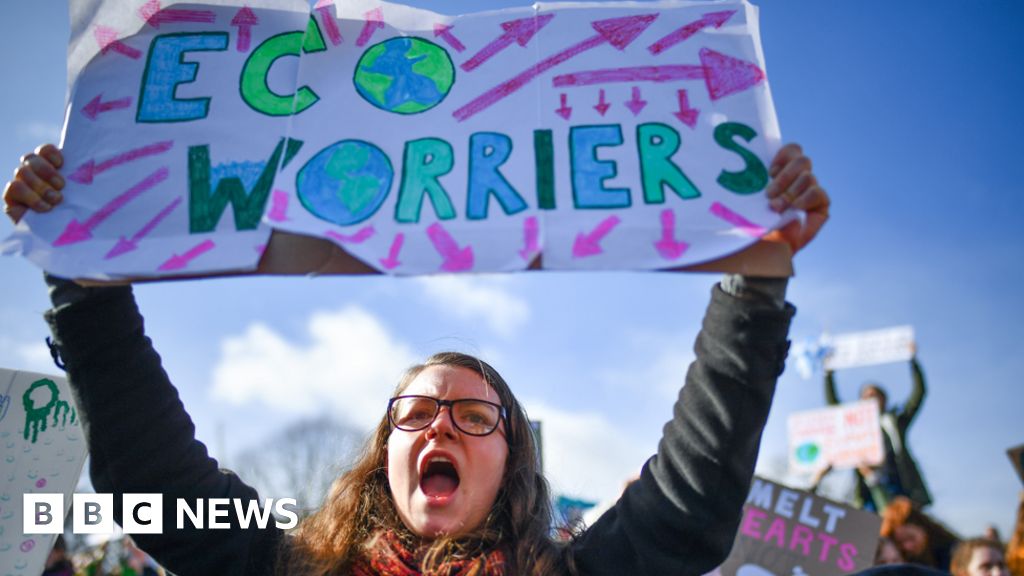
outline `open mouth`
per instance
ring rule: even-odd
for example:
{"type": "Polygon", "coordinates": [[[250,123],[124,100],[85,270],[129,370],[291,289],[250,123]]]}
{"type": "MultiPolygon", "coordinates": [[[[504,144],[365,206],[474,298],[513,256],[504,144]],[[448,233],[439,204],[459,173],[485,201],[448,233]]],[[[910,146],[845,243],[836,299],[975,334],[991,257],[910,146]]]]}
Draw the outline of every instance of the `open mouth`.
{"type": "Polygon", "coordinates": [[[420,478],[420,490],[430,499],[441,499],[451,496],[459,486],[460,480],[457,470],[451,461],[443,457],[434,457],[427,464],[420,478]]]}

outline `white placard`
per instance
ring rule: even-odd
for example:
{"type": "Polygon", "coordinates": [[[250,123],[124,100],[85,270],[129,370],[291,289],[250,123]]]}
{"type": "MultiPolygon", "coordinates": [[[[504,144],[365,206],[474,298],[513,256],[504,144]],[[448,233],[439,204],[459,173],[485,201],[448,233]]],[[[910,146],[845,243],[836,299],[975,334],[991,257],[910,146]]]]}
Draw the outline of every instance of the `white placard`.
{"type": "Polygon", "coordinates": [[[830,350],[824,361],[825,369],[832,370],[907,361],[913,357],[915,346],[913,326],[899,326],[885,329],[837,335],[826,340],[826,345],[830,350]]]}
{"type": "Polygon", "coordinates": [[[863,465],[873,466],[882,463],[884,456],[877,403],[873,401],[861,401],[821,409],[791,414],[787,421],[789,445],[789,462],[792,469],[798,472],[810,472],[819,470],[830,464],[835,468],[851,468],[863,465]]]}

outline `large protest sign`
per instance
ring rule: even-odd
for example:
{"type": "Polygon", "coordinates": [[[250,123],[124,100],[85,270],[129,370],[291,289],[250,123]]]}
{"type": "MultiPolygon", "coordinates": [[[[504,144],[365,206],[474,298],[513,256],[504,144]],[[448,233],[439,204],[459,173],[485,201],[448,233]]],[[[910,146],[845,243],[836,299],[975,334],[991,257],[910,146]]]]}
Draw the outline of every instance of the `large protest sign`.
{"type": "Polygon", "coordinates": [[[719,570],[721,576],[787,576],[801,574],[808,576],[836,576],[866,569],[873,564],[881,521],[876,515],[834,502],[827,499],[755,477],[731,553],[719,570]]]}
{"type": "Polygon", "coordinates": [[[521,270],[537,264],[556,269],[665,269],[709,261],[741,250],[792,216],[772,213],[763,193],[768,181],[767,165],[781,142],[760,47],[756,8],[746,2],[558,3],[450,17],[400,5],[366,0],[317,3],[312,10],[297,1],[187,4],[95,1],[73,13],[72,80],[64,143],[69,179],[65,205],[48,216],[28,216],[6,245],[52,271],[69,276],[99,278],[184,275],[255,269],[274,229],[328,240],[371,270],[398,274],[521,270]]]}
{"type": "Polygon", "coordinates": [[[812,472],[830,465],[836,468],[852,468],[863,465],[872,466],[880,464],[884,458],[882,439],[877,403],[873,401],[861,401],[837,406],[790,414],[787,420],[790,468],[798,472],[812,472]]]}
{"type": "Polygon", "coordinates": [[[33,493],[60,493],[70,508],[72,493],[78,481],[86,456],[86,444],[68,386],[63,378],[32,373],[0,369],[0,458],[4,459],[0,476],[0,574],[33,576],[41,573],[56,535],[25,534],[23,530],[23,495],[33,493]]]}
{"type": "Polygon", "coordinates": [[[913,357],[915,348],[913,327],[909,326],[900,326],[885,329],[837,335],[826,339],[825,343],[829,351],[824,360],[825,369],[832,370],[907,361],[913,357]]]}

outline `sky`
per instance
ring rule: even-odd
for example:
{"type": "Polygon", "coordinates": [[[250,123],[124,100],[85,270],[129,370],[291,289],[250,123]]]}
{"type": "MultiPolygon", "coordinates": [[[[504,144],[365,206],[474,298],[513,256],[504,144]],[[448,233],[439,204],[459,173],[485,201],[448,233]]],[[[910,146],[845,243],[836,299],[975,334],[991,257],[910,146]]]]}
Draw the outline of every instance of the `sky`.
{"type": "MultiPolygon", "coordinates": [[[[788,297],[799,309],[790,334],[794,342],[814,341],[821,335],[912,324],[929,389],[925,404],[908,437],[934,497],[933,513],[964,536],[976,536],[993,523],[1008,537],[1022,484],[1006,457],[1007,448],[1024,443],[1024,366],[1023,241],[1024,163],[1020,161],[1024,51],[1024,4],[1016,2],[758,0],[767,72],[784,140],[800,143],[815,163],[815,174],[833,199],[832,218],[818,239],[797,257],[788,297]]],[[[546,470],[557,493],[593,500],[610,499],[653,452],[692,355],[692,344],[716,274],[546,272],[521,274],[414,278],[348,277],[252,277],[147,284],[135,287],[149,332],[203,439],[228,468],[242,451],[257,449],[297,420],[326,416],[363,430],[373,425],[402,369],[434,351],[456,349],[483,356],[503,373],[534,419],[543,421],[546,470]]],[[[68,28],[66,1],[5,2],[0,27],[0,166],[13,170],[22,154],[59,136],[66,90],[65,57],[68,28]]],[[[24,259],[0,257],[0,367],[51,372],[41,315],[48,306],[40,270],[24,259]]],[[[803,380],[791,360],[779,383],[757,465],[762,474],[785,475],[786,419],[790,413],[824,406],[820,374],[803,380]]],[[[838,372],[840,397],[854,399],[865,380],[881,382],[898,403],[910,392],[910,370],[898,364],[838,372]]],[[[450,15],[473,10],[477,2],[436,0],[409,3],[450,15]]],[[[850,472],[835,472],[829,489],[839,494],[849,484],[850,472]]],[[[505,0],[488,2],[489,8],[530,4],[505,0]]],[[[4,218],[0,237],[13,228],[4,218]]]]}

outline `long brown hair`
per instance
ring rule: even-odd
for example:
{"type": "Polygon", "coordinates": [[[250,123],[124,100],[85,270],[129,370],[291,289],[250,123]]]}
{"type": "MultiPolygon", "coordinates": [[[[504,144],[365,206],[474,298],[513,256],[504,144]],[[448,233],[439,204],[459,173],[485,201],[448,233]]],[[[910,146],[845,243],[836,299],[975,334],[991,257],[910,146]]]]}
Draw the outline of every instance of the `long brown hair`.
{"type": "Polygon", "coordinates": [[[576,573],[567,547],[553,540],[551,534],[552,513],[548,486],[538,465],[536,444],[525,412],[500,374],[488,364],[472,356],[454,351],[432,355],[424,363],[408,368],[393,393],[398,396],[428,366],[448,366],[466,368],[480,375],[496,392],[507,412],[506,430],[509,447],[502,483],[495,502],[483,525],[469,535],[422,542],[409,532],[398,516],[390,492],[386,470],[387,444],[392,429],[385,413],[355,464],[334,482],[321,508],[302,523],[288,544],[290,549],[278,571],[313,576],[348,574],[357,558],[385,531],[395,531],[410,547],[425,547],[423,573],[428,574],[452,555],[468,556],[500,548],[504,554],[507,574],[540,575],[576,573]]]}

